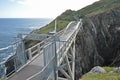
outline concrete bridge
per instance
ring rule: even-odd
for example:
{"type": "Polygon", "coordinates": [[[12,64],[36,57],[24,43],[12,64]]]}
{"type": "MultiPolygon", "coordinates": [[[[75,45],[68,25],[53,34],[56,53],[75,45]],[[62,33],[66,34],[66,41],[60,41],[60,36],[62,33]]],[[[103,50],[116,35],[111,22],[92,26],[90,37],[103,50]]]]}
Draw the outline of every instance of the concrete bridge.
{"type": "MultiPolygon", "coordinates": [[[[15,58],[11,59],[14,61],[14,68],[11,72],[7,78],[9,80],[74,80],[75,72],[75,42],[76,36],[78,32],[82,26],[82,20],[78,21],[73,21],[69,23],[65,29],[51,36],[50,35],[37,35],[35,38],[35,34],[25,37],[23,39],[40,40],[40,43],[39,43],[32,47],[26,50],[25,50],[24,46],[24,42],[21,42],[17,44],[17,48],[15,52],[15,58]],[[50,36],[49,38],[46,37],[50,36]]],[[[9,60],[8,61],[9,63],[9,60]]]]}

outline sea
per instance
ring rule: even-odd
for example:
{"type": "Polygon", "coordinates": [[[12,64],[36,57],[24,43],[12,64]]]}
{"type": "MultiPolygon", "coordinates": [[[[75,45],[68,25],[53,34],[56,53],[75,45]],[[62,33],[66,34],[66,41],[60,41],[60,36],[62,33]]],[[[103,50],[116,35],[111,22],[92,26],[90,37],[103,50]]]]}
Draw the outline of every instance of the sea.
{"type": "Polygon", "coordinates": [[[9,57],[13,55],[13,53],[9,52],[6,51],[9,49],[10,49],[12,44],[17,41],[17,36],[19,33],[28,34],[32,31],[36,29],[38,29],[48,24],[52,21],[52,19],[36,18],[0,18],[0,64],[1,64],[9,57]]]}

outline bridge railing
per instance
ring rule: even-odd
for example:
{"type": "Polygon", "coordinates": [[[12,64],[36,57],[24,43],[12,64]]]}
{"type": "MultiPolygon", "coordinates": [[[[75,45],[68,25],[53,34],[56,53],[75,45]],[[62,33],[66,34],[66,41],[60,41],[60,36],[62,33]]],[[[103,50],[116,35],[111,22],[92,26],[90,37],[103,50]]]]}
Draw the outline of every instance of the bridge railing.
{"type": "Polygon", "coordinates": [[[27,59],[31,61],[33,58],[34,57],[37,55],[42,54],[42,51],[44,43],[45,42],[41,42],[32,47],[27,49],[28,50],[25,50],[26,55],[27,53],[27,59]]]}
{"type": "Polygon", "coordinates": [[[68,50],[67,48],[69,48],[74,40],[75,40],[76,34],[78,33],[79,29],[76,29],[80,27],[78,26],[81,26],[81,22],[80,21],[77,25],[77,27],[73,34],[69,37],[68,37],[66,41],[58,41],[56,42],[60,45],[63,44],[61,45],[63,46],[59,46],[59,48],[57,52],[57,57],[58,65],[57,63],[58,67],[62,62],[62,61],[65,56],[65,52],[69,51],[68,50]]]}
{"type": "Polygon", "coordinates": [[[43,71],[41,71],[28,79],[26,80],[40,80],[38,79],[43,80],[55,80],[55,71],[54,73],[55,69],[54,71],[55,67],[55,43],[53,42],[50,43],[44,46],[43,50],[44,56],[43,54],[44,60],[44,68],[41,70],[43,71]]]}
{"type": "MultiPolygon", "coordinates": [[[[0,65],[4,66],[4,68],[2,68],[2,69],[4,69],[3,71],[0,72],[0,74],[3,74],[3,76],[2,77],[7,77],[14,73],[15,71],[18,70],[18,68],[20,68],[24,64],[19,60],[18,56],[16,54],[19,54],[17,53],[18,51],[16,51],[17,46],[22,43],[20,41],[18,41],[14,43],[11,46],[10,49],[8,49],[9,53],[12,53],[12,55],[8,57],[8,58],[1,64],[0,65]]],[[[22,52],[22,51],[21,52],[22,52]]],[[[8,53],[8,52],[7,52],[8,53]]],[[[1,68],[0,69],[1,69],[1,68]]],[[[0,76],[1,77],[1,76],[0,76]]]]}
{"type": "MultiPolygon", "coordinates": [[[[14,54],[15,52],[15,55],[9,59],[4,63],[3,63],[5,66],[6,62],[9,63],[10,63],[10,65],[8,64],[9,65],[5,68],[8,69],[5,71],[9,70],[7,74],[7,76],[8,76],[15,72],[20,70],[23,65],[27,63],[27,64],[31,62],[36,56],[41,55],[44,51],[45,56],[44,54],[44,66],[45,66],[43,70],[40,73],[39,71],[39,76],[35,76],[32,78],[27,80],[34,80],[34,78],[39,77],[41,80],[40,76],[44,74],[47,74],[49,75],[46,77],[45,77],[45,75],[43,76],[42,80],[44,80],[44,77],[46,78],[45,79],[48,78],[52,78],[49,76],[54,76],[54,71],[55,71],[53,67],[55,67],[54,62],[55,64],[55,47],[58,47],[59,48],[57,52],[59,54],[58,57],[59,64],[61,62],[60,60],[62,57],[64,52],[69,45],[72,41],[75,38],[73,38],[77,32],[75,31],[68,40],[64,41],[61,41],[53,43],[52,40],[53,42],[53,37],[50,37],[39,43],[30,48],[26,49],[28,50],[23,50],[26,48],[23,48],[23,43],[21,42],[17,42],[14,47],[14,54]],[[49,69],[53,70],[52,71],[51,70],[49,74],[48,73],[49,69]],[[16,51],[15,50],[17,50],[18,47],[19,49],[20,50],[16,51]],[[64,45],[63,46],[63,47],[60,46],[64,45]],[[58,45],[55,45],[56,44],[58,45]],[[24,52],[21,52],[22,51],[24,52]],[[22,53],[19,53],[20,52],[22,53]]],[[[53,35],[53,36],[57,35],[58,37],[63,34],[65,30],[63,30],[59,32],[58,33],[53,35]]],[[[36,75],[38,75],[37,73],[36,75]]],[[[35,80],[37,80],[36,78],[35,80]]],[[[54,80],[53,78],[52,80],[54,80]]]]}
{"type": "MultiPolygon", "coordinates": [[[[13,55],[9,58],[7,59],[9,60],[7,60],[1,64],[0,63],[1,68],[3,68],[2,65],[3,67],[4,65],[4,69],[1,69],[0,70],[1,71],[0,74],[1,76],[0,77],[7,77],[16,72],[16,71],[20,71],[22,68],[28,64],[38,56],[42,54],[43,50],[43,48],[44,46],[52,41],[52,34],[51,36],[43,41],[42,41],[31,47],[25,50],[20,50],[24,48],[22,46],[21,49],[18,51],[16,51],[19,45],[19,48],[22,41],[20,40],[16,42],[13,44],[12,43],[13,46],[12,51],[14,52],[11,52],[15,54],[13,55]],[[21,65],[21,62],[20,57],[16,54],[20,54],[18,53],[22,51],[25,53],[21,56],[24,57],[24,64],[22,63],[21,65]]],[[[63,30],[62,30],[57,33],[53,35],[55,35],[59,36],[65,31],[63,30]]],[[[21,59],[23,59],[22,57],[21,59]]]]}
{"type": "MultiPolygon", "coordinates": [[[[43,41],[42,41],[31,47],[24,51],[27,53],[27,57],[29,61],[30,59],[30,61],[34,59],[34,56],[39,55],[41,55],[43,51],[43,47],[52,41],[53,41],[53,39],[52,35],[51,36],[43,41]]],[[[53,36],[56,35],[59,37],[61,35],[63,35],[61,34],[65,31],[63,30],[62,30],[57,33],[53,35],[53,36]]]]}
{"type": "MultiPolygon", "coordinates": [[[[26,80],[40,80],[38,79],[45,80],[55,80],[56,75],[55,77],[56,71],[56,67],[60,65],[65,55],[65,53],[69,48],[75,38],[76,34],[78,33],[79,29],[78,30],[76,27],[76,29],[70,37],[65,41],[58,41],[52,42],[45,46],[44,47],[43,51],[44,55],[44,65],[45,65],[43,70],[29,78],[26,80]]],[[[81,22],[79,22],[77,26],[78,26],[78,28],[80,27],[79,26],[81,22]]]]}

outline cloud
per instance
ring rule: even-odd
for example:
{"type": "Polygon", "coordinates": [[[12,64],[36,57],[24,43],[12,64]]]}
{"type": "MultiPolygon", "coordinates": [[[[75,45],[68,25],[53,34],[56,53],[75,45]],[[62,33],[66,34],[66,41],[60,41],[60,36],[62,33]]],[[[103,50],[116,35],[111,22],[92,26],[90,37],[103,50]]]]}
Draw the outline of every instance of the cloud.
{"type": "Polygon", "coordinates": [[[19,4],[25,5],[26,3],[26,1],[20,0],[16,2],[19,4]]]}
{"type": "Polygon", "coordinates": [[[11,0],[9,1],[13,2],[24,5],[27,3],[27,0],[11,0]]]}
{"type": "Polygon", "coordinates": [[[10,0],[11,2],[15,2],[15,0],[10,0]]]}
{"type": "Polygon", "coordinates": [[[90,4],[96,1],[99,1],[97,0],[10,0],[10,1],[15,3],[20,5],[16,5],[18,6],[14,8],[16,8],[16,13],[14,9],[13,11],[12,15],[13,14],[20,17],[50,17],[54,18],[59,15],[63,12],[68,9],[77,10],[82,8],[85,7],[85,6],[90,4]]]}

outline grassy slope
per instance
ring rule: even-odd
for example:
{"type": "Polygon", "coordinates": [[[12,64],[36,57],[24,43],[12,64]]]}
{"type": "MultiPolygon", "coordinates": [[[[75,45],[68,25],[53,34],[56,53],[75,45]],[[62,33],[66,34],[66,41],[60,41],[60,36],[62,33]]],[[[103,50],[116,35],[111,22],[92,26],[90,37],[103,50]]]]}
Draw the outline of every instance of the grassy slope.
{"type": "MultiPolygon", "coordinates": [[[[59,31],[65,28],[70,21],[74,20],[75,19],[71,16],[74,14],[71,14],[75,12],[71,10],[68,10],[66,11],[55,19],[57,19],[57,31],[59,31]]],[[[45,26],[46,27],[42,27],[42,28],[35,31],[37,33],[41,33],[39,34],[44,33],[49,33],[49,32],[54,30],[55,22],[55,20],[53,20],[50,24],[45,26]]]]}
{"type": "MultiPolygon", "coordinates": [[[[40,28],[42,29],[36,30],[36,33],[42,34],[41,33],[43,34],[44,33],[49,33],[49,32],[54,30],[55,22],[53,20],[49,25],[45,25],[47,26],[40,28]]],[[[69,22],[70,21],[67,21],[57,20],[57,31],[59,31],[63,29],[69,22]]]]}
{"type": "MultiPolygon", "coordinates": [[[[93,3],[93,4],[86,7],[80,10],[76,11],[68,10],[66,11],[56,18],[57,20],[57,31],[59,31],[65,28],[70,21],[78,20],[78,19],[82,17],[82,18],[87,17],[93,16],[104,12],[117,7],[120,7],[120,0],[100,0],[100,1],[93,3]]],[[[33,31],[33,32],[41,34],[42,32],[42,34],[46,33],[50,33],[49,32],[54,30],[54,22],[55,24],[54,19],[51,23],[37,30],[33,31]]],[[[29,41],[25,44],[27,44],[26,46],[30,47],[34,45],[36,43],[38,43],[36,41],[32,42],[34,41],[29,41]]]]}
{"type": "Polygon", "coordinates": [[[120,7],[120,0],[100,0],[100,1],[93,3],[93,4],[86,7],[82,9],[77,11],[76,14],[79,14],[81,16],[87,16],[88,17],[96,15],[107,11],[114,8],[119,7],[120,7]]]}
{"type": "Polygon", "coordinates": [[[104,68],[107,72],[108,73],[100,74],[94,74],[96,73],[91,74],[87,74],[83,76],[80,80],[120,80],[120,73],[111,72],[109,71],[113,71],[113,67],[104,67],[104,68]]]}
{"type": "MultiPolygon", "coordinates": [[[[107,11],[114,8],[119,7],[120,7],[120,0],[100,0],[100,1],[93,3],[93,4],[86,7],[80,10],[76,11],[68,10],[63,13],[59,16],[57,18],[57,24],[58,22],[57,31],[58,31],[65,28],[67,24],[71,21],[79,19],[80,17],[84,17],[84,16],[88,17],[96,15],[107,11]]],[[[37,33],[47,33],[53,30],[54,30],[54,20],[48,25],[47,25],[44,27],[40,29],[35,31],[37,33]]]]}

